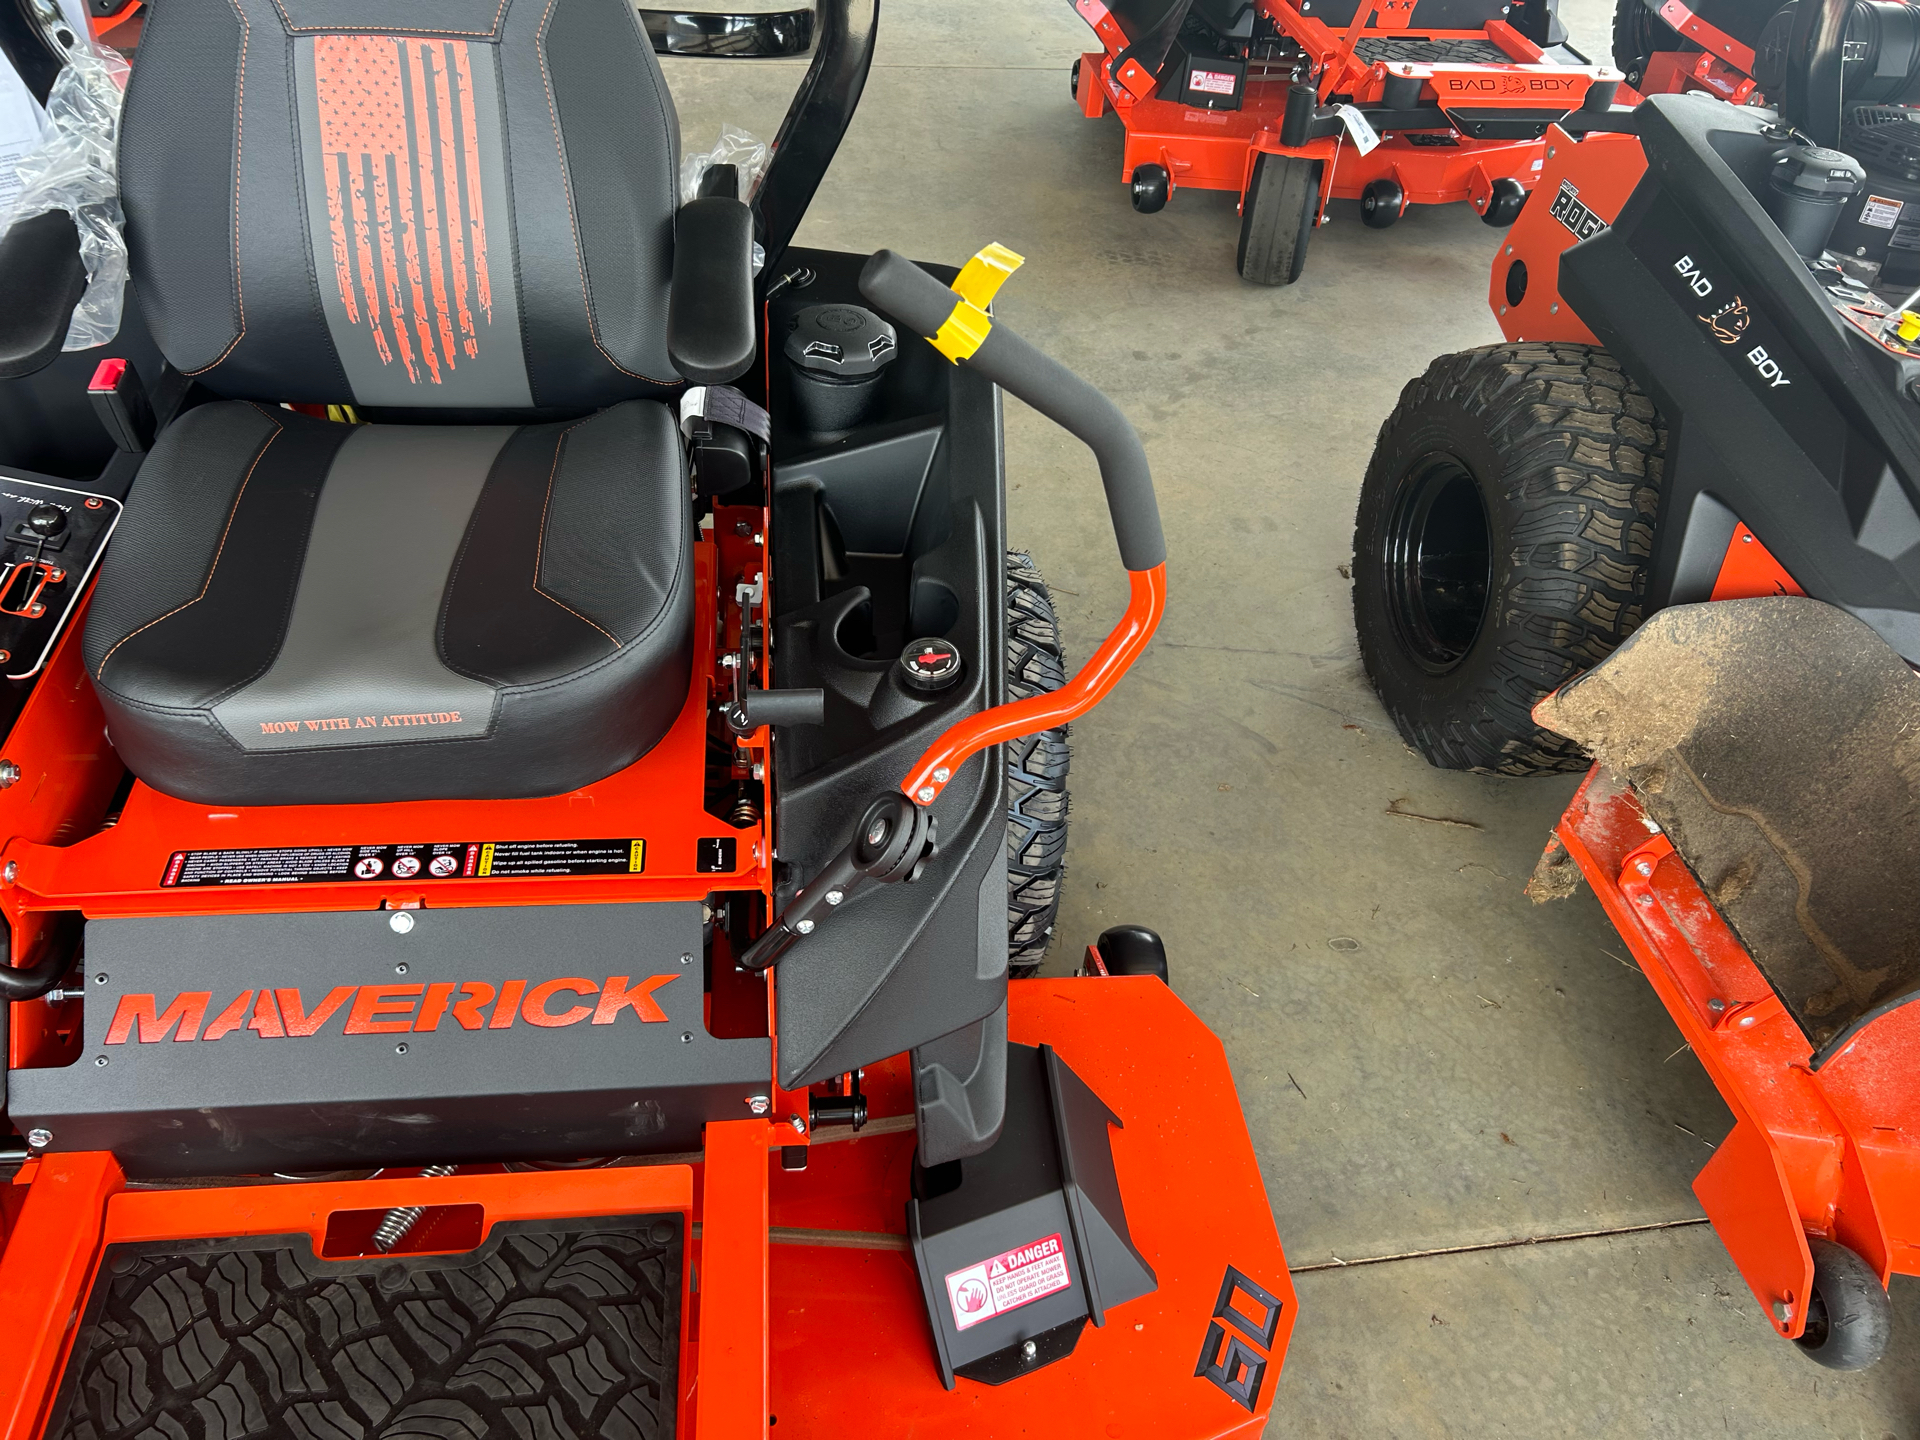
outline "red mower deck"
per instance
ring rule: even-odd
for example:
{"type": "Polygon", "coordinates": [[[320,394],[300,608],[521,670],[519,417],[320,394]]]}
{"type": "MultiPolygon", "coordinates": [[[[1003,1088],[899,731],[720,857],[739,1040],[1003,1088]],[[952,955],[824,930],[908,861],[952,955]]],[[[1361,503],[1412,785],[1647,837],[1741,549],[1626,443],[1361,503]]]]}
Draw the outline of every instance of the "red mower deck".
{"type": "MultiPolygon", "coordinates": [[[[1153,69],[1137,56],[1151,49],[1131,23],[1097,0],[1077,0],[1076,7],[1105,45],[1082,56],[1074,68],[1074,96],[1089,119],[1114,112],[1126,128],[1121,178],[1132,183],[1135,207],[1151,214],[1184,187],[1229,191],[1243,197],[1241,272],[1249,278],[1249,231],[1264,222],[1247,201],[1268,158],[1311,165],[1310,225],[1322,223],[1328,200],[1362,200],[1367,225],[1384,229],[1414,204],[1469,203],[1490,225],[1510,224],[1540,177],[1545,125],[1580,107],[1633,99],[1609,67],[1584,63],[1563,45],[1537,44],[1497,6],[1473,29],[1422,24],[1417,6],[1362,0],[1359,5],[1321,4],[1256,0],[1251,38],[1218,42],[1232,59],[1174,45],[1153,69]]],[[[1290,284],[1294,272],[1264,282],[1290,284]]]]}

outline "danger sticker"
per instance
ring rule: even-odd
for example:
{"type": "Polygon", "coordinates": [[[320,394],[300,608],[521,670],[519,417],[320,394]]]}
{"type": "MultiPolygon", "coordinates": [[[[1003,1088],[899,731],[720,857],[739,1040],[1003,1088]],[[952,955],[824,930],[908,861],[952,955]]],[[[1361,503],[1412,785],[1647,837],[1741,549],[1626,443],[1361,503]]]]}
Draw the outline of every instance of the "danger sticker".
{"type": "Polygon", "coordinates": [[[1859,216],[1859,223],[1866,226],[1890,230],[1894,228],[1903,208],[1903,203],[1900,199],[1868,194],[1859,216]]]}
{"type": "Polygon", "coordinates": [[[372,846],[336,846],[173,852],[160,881],[163,887],[341,882],[345,881],[483,879],[644,873],[646,841],[637,839],[511,841],[372,846]]]}
{"type": "Polygon", "coordinates": [[[1219,72],[1196,68],[1189,73],[1189,89],[1197,92],[1232,96],[1236,88],[1237,76],[1231,72],[1219,72]]]}
{"type": "Polygon", "coordinates": [[[1070,1282],[1060,1233],[1045,1238],[945,1276],[956,1327],[962,1330],[1069,1287],[1070,1282]]]}

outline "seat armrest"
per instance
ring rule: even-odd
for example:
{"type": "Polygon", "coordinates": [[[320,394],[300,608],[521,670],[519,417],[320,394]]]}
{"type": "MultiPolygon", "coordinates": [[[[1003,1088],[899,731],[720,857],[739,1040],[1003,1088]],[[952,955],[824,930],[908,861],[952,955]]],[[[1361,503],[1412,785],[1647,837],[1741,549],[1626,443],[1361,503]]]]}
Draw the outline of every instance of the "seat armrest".
{"type": "Polygon", "coordinates": [[[735,379],[751,366],[757,349],[752,268],[753,225],[751,209],[739,199],[705,196],[688,202],[677,211],[668,319],[668,355],[679,374],[693,382],[722,385],[735,379]]]}
{"type": "Polygon", "coordinates": [[[38,372],[59,356],[69,329],[73,310],[86,289],[87,277],[80,253],[78,233],[71,215],[66,210],[52,210],[15,221],[0,238],[0,380],[18,378],[38,372]]]}

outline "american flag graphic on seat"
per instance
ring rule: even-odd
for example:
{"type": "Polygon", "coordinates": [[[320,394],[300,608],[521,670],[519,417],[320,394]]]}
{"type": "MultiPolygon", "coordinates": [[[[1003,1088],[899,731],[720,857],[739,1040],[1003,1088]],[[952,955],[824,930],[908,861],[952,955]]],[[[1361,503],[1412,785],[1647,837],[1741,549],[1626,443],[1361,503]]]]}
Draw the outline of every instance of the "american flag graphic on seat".
{"type": "Polygon", "coordinates": [[[323,35],[314,40],[315,84],[334,284],[350,324],[369,328],[382,366],[400,365],[412,383],[442,384],[460,364],[480,355],[481,328],[491,323],[493,307],[470,57],[467,42],[370,35],[323,35]]]}

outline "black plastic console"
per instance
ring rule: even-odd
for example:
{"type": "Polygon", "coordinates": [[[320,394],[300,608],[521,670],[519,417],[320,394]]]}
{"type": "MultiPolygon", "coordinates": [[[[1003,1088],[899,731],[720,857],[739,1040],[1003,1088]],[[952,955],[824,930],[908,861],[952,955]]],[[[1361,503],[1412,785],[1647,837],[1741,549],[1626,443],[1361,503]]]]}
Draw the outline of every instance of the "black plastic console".
{"type": "MultiPolygon", "coordinates": [[[[847,434],[808,434],[777,348],[798,311],[822,303],[861,304],[856,282],[863,257],[796,249],[786,262],[813,270],[813,283],[777,294],[769,309],[774,471],[774,671],[778,686],[825,691],[828,724],[783,730],[777,750],[779,904],[848,841],[853,821],[874,798],[894,788],[925,747],[954,721],[1005,699],[1004,499],[998,398],[993,386],[906,334],[863,426],[847,434]],[[913,688],[896,663],[906,642],[931,638],[952,642],[962,658],[961,678],[936,692],[913,688]]],[[[807,1084],[913,1049],[921,1099],[921,1155],[930,1163],[978,1152],[998,1133],[1002,1103],[1006,961],[1004,763],[997,747],[966,762],[933,807],[940,848],[917,883],[878,888],[781,961],[779,1079],[789,1088],[807,1084]]]]}

